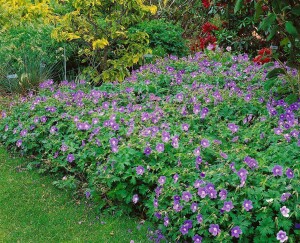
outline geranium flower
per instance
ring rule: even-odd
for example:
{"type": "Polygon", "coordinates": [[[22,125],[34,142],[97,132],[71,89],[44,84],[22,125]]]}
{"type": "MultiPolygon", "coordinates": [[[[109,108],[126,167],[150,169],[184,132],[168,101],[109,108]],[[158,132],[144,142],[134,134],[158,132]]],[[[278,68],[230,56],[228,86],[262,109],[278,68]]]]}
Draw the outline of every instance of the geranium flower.
{"type": "Polygon", "coordinates": [[[282,168],[280,165],[275,165],[272,170],[274,176],[282,176],[283,173],[282,168]]]}
{"type": "Polygon", "coordinates": [[[217,236],[221,231],[218,224],[211,224],[209,230],[209,231],[213,236],[217,236]]]}
{"type": "Polygon", "coordinates": [[[277,238],[276,239],[280,241],[282,243],[288,240],[288,236],[287,236],[286,232],[285,232],[281,230],[277,233],[277,238]]]}
{"type": "Polygon", "coordinates": [[[289,214],[290,210],[285,206],[284,206],[280,208],[280,211],[284,217],[289,217],[289,214]]]}
{"type": "Polygon", "coordinates": [[[244,200],[243,205],[243,206],[246,211],[250,211],[253,207],[252,205],[252,201],[250,200],[244,200]]]}
{"type": "Polygon", "coordinates": [[[242,234],[242,231],[239,226],[236,226],[232,228],[231,231],[231,236],[234,237],[239,238],[240,234],[242,234]]]}

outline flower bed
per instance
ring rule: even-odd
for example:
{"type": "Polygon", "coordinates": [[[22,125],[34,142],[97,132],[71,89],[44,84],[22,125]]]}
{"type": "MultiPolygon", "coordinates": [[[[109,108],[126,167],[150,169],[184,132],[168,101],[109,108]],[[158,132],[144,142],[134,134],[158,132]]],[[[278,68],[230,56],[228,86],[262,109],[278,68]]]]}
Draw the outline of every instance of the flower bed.
{"type": "Polygon", "coordinates": [[[29,95],[13,108],[9,117],[4,113],[0,125],[0,139],[10,148],[35,157],[36,165],[43,171],[49,171],[58,174],[62,179],[54,183],[61,187],[67,186],[83,188],[87,198],[93,199],[100,206],[128,210],[147,214],[147,218],[156,224],[158,229],[151,237],[156,240],[207,242],[216,241],[226,242],[238,238],[243,242],[273,242],[277,240],[295,242],[299,239],[299,226],[300,220],[299,197],[300,188],[299,181],[300,159],[299,145],[299,102],[287,103],[283,100],[277,100],[262,89],[267,71],[272,68],[251,63],[246,55],[233,56],[228,52],[216,51],[179,59],[173,56],[142,67],[123,83],[107,83],[98,88],[92,88],[83,81],[79,84],[64,82],[57,86],[50,80],[43,83],[37,95],[29,95]]]}

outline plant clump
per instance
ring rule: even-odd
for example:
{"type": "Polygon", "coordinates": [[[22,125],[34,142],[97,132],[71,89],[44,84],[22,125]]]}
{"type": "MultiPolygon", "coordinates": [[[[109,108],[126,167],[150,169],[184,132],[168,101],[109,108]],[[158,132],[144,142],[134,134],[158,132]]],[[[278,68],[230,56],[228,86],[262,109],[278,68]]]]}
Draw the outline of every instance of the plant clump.
{"type": "MultiPolygon", "coordinates": [[[[246,54],[235,56],[216,47],[215,51],[197,53],[193,56],[179,58],[172,56],[141,67],[122,83],[106,83],[96,88],[90,87],[84,80],[78,83],[64,81],[58,85],[50,80],[41,83],[39,94],[29,94],[8,112],[3,112],[0,124],[0,140],[8,147],[25,155],[35,158],[31,166],[35,165],[43,172],[52,172],[62,179],[55,181],[56,186],[81,189],[87,198],[93,200],[102,208],[107,206],[111,209],[127,210],[144,215],[158,227],[150,236],[152,240],[160,241],[165,239],[174,242],[230,242],[235,239],[244,242],[260,242],[261,238],[268,242],[299,242],[299,222],[300,218],[299,197],[300,144],[299,135],[299,100],[277,99],[276,95],[262,89],[268,71],[279,66],[277,62],[267,66],[252,62],[246,54]]],[[[296,71],[286,67],[287,72],[297,76],[296,71]]]]}

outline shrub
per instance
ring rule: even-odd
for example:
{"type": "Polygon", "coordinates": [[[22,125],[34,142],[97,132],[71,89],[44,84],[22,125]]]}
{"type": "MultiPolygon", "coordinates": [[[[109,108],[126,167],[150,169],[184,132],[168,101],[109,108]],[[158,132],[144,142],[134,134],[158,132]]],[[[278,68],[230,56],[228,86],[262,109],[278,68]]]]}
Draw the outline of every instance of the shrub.
{"type": "Polygon", "coordinates": [[[145,5],[143,0],[135,1],[131,0],[121,1],[113,1],[111,0],[91,2],[86,0],[82,1],[74,0],[67,3],[62,3],[62,5],[67,5],[68,12],[60,15],[58,19],[58,23],[52,34],[53,38],[58,41],[66,41],[75,43],[79,46],[78,53],[86,67],[83,73],[95,83],[106,81],[121,81],[130,74],[129,70],[135,65],[142,62],[144,55],[150,52],[147,46],[149,41],[147,35],[143,32],[129,33],[128,29],[147,18],[148,15],[155,14],[157,8],[153,5],[145,5]]]}
{"type": "Polygon", "coordinates": [[[172,24],[171,22],[161,19],[145,21],[130,29],[134,32],[138,30],[147,33],[149,36],[149,46],[152,50],[152,54],[163,57],[167,54],[175,55],[181,57],[187,55],[187,50],[186,41],[182,38],[183,30],[180,26],[172,24]]]}
{"type": "MultiPolygon", "coordinates": [[[[166,239],[173,242],[199,242],[201,236],[204,242],[218,241],[229,242],[237,238],[242,242],[260,242],[263,238],[266,242],[283,241],[298,242],[300,235],[296,228],[300,219],[299,200],[299,145],[299,101],[278,100],[263,89],[266,73],[280,64],[270,67],[251,63],[247,55],[234,56],[217,48],[217,52],[198,53],[194,56],[179,59],[173,56],[142,67],[136,71],[123,83],[106,83],[99,88],[91,88],[83,81],[79,84],[64,82],[57,86],[50,80],[43,83],[37,96],[30,95],[11,110],[8,116],[4,111],[0,126],[0,140],[11,149],[33,157],[33,164],[43,170],[55,173],[61,178],[56,185],[80,188],[102,208],[108,205],[112,209],[118,208],[145,214],[157,225],[156,240],[166,239]]],[[[287,70],[293,75],[294,70],[287,70]]]]}

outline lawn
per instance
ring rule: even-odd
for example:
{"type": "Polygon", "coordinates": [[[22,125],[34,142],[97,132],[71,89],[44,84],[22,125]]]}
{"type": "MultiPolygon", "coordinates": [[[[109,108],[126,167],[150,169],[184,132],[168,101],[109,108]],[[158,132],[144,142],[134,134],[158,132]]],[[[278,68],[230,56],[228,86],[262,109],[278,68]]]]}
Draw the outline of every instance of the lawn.
{"type": "Polygon", "coordinates": [[[0,216],[0,242],[130,242],[131,239],[137,242],[146,242],[146,226],[139,227],[138,219],[129,218],[125,216],[121,217],[113,217],[97,215],[95,210],[85,202],[72,199],[71,194],[56,188],[51,184],[52,180],[49,176],[41,176],[35,171],[28,171],[25,166],[26,162],[25,159],[15,158],[10,156],[3,147],[0,147],[0,216]]]}

